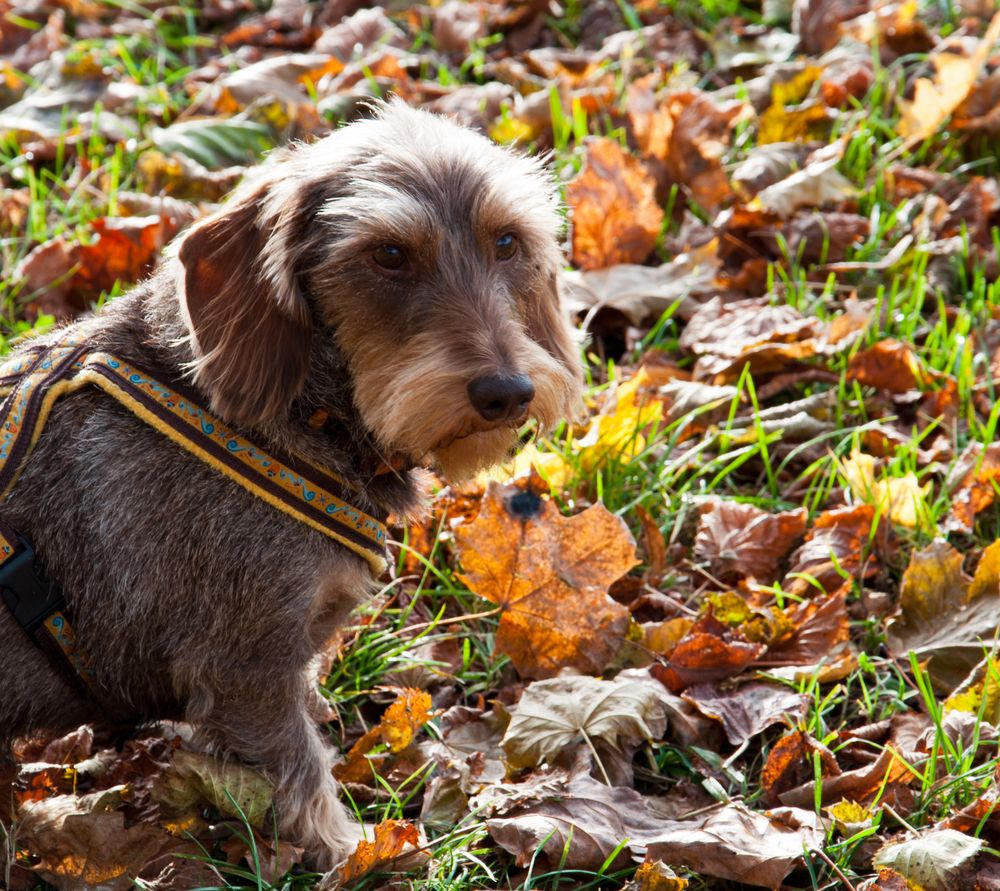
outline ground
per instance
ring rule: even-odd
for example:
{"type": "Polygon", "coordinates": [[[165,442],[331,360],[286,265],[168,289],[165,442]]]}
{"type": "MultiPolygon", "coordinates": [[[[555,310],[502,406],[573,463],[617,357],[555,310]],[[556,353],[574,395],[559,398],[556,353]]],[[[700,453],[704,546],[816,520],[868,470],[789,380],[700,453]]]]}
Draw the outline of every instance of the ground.
{"type": "Polygon", "coordinates": [[[349,0],[280,3],[4,2],[0,28],[0,244],[5,342],[112,299],[152,267],[172,236],[212,208],[269,147],[321,135],[361,113],[364,98],[395,94],[549,158],[567,205],[565,301],[585,335],[587,418],[542,434],[526,429],[520,458],[460,487],[441,480],[428,522],[396,530],[395,563],[381,592],[332,648],[322,688],[346,796],[375,839],[332,877],[309,872],[294,845],[274,837],[269,786],[253,773],[186,749],[183,726],[155,726],[124,742],[85,727],[65,738],[23,741],[16,772],[0,776],[0,887],[72,887],[235,888],[590,889],[991,889],[1000,887],[997,741],[1000,733],[1000,664],[989,651],[1000,627],[1000,448],[995,441],[1000,375],[1000,18],[993,0],[596,1],[486,0],[367,7],[349,0]]]}

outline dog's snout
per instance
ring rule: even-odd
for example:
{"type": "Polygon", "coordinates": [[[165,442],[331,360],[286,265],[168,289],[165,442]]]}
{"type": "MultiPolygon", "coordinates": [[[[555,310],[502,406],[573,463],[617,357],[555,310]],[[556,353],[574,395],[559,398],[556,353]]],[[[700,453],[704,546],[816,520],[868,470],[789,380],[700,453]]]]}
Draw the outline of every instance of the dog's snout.
{"type": "Polygon", "coordinates": [[[467,385],[467,391],[471,403],[481,417],[488,421],[493,422],[515,419],[524,414],[535,395],[535,389],[529,377],[523,374],[513,375],[489,375],[476,378],[467,385]]]}

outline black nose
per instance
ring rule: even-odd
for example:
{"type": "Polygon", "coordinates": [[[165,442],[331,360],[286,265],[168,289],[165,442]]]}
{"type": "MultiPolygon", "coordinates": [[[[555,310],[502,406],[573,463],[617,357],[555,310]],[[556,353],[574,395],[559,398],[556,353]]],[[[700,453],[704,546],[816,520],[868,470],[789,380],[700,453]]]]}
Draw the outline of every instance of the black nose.
{"type": "Polygon", "coordinates": [[[467,390],[470,401],[478,413],[487,421],[500,421],[518,418],[525,413],[536,392],[531,381],[525,374],[515,375],[494,375],[478,377],[467,384],[467,390]]]}

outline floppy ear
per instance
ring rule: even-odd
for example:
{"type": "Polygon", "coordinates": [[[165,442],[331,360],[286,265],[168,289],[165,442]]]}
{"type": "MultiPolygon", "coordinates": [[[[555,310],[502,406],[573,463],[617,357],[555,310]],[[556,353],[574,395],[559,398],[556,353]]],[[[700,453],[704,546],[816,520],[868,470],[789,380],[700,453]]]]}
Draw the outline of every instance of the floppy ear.
{"type": "Polygon", "coordinates": [[[228,421],[250,425],[281,416],[301,390],[308,370],[312,325],[309,308],[298,287],[294,245],[302,243],[297,230],[305,227],[301,217],[307,212],[290,197],[278,198],[267,183],[238,192],[224,208],[197,225],[183,239],[178,254],[183,271],[182,306],[194,355],[191,367],[194,381],[209,397],[211,408],[228,421]]]}
{"type": "Polygon", "coordinates": [[[569,320],[569,316],[562,303],[558,285],[558,274],[554,271],[548,273],[544,282],[531,304],[526,321],[530,335],[563,365],[574,377],[582,379],[582,368],[579,357],[579,351],[569,320]]]}

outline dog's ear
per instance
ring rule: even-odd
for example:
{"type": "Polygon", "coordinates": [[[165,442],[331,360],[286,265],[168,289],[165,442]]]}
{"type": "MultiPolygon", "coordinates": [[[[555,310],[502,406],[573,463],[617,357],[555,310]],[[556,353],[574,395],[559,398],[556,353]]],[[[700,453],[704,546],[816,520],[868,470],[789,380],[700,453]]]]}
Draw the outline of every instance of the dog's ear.
{"type": "Polygon", "coordinates": [[[578,347],[575,341],[569,319],[561,300],[558,283],[558,274],[552,270],[547,276],[535,300],[531,301],[526,321],[530,336],[576,376],[582,376],[578,347]]]}
{"type": "Polygon", "coordinates": [[[308,369],[312,329],[310,310],[297,284],[296,247],[307,209],[294,197],[276,194],[286,190],[271,180],[240,189],[226,206],[195,226],[181,241],[178,255],[183,272],[182,307],[194,356],[191,368],[194,381],[209,397],[211,408],[229,422],[251,425],[280,416],[302,389],[308,369]]]}

